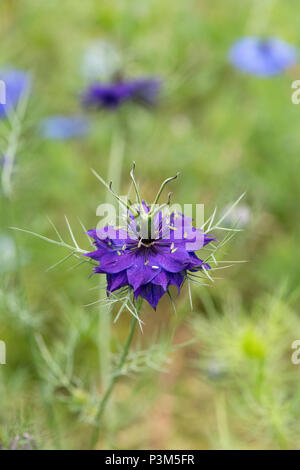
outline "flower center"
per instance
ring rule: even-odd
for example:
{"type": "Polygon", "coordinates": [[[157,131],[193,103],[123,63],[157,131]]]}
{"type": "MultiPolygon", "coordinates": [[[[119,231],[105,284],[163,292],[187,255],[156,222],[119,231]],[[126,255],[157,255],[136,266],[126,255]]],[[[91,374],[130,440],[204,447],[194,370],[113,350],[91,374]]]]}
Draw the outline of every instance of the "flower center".
{"type": "Polygon", "coordinates": [[[271,46],[270,41],[266,39],[262,39],[259,44],[258,46],[261,53],[264,54],[269,54],[271,50],[271,46]]]}
{"type": "Polygon", "coordinates": [[[144,246],[147,247],[148,247],[152,246],[155,242],[156,241],[150,238],[140,238],[139,243],[144,246]]]}

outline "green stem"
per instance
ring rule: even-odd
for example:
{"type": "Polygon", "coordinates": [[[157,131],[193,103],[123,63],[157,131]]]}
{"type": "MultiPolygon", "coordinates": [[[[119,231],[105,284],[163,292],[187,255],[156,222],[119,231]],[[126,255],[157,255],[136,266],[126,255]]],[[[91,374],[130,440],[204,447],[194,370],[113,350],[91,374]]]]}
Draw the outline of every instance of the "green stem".
{"type": "Polygon", "coordinates": [[[226,398],[224,390],[217,390],[215,394],[215,404],[217,423],[219,438],[221,449],[225,450],[231,448],[230,443],[230,435],[228,425],[228,420],[226,402],[226,398]]]}
{"type": "MultiPolygon", "coordinates": [[[[110,354],[111,340],[111,320],[112,308],[110,307],[104,313],[102,305],[99,312],[98,330],[99,332],[99,355],[100,377],[103,388],[106,389],[109,383],[109,378],[111,374],[110,354]]],[[[113,137],[111,147],[108,165],[107,177],[108,181],[114,180],[116,191],[120,191],[122,172],[125,142],[121,133],[118,129],[113,137]]],[[[110,193],[106,198],[106,203],[113,203],[113,199],[110,193]]],[[[112,409],[107,424],[112,423],[113,410],[112,409]]],[[[101,297],[106,295],[106,289],[100,288],[101,297]]],[[[108,431],[113,427],[110,425],[108,431]]]]}
{"type": "MultiPolygon", "coordinates": [[[[119,376],[121,375],[122,369],[126,360],[129,350],[134,334],[135,329],[137,322],[137,318],[135,315],[132,319],[130,328],[128,336],[119,362],[115,372],[112,376],[105,393],[100,403],[95,420],[96,422],[95,428],[92,435],[91,442],[91,449],[93,449],[97,443],[99,437],[101,421],[108,401],[110,397],[119,376]]],[[[141,301],[139,301],[137,308],[137,313],[138,315],[141,307],[141,301]]]]}

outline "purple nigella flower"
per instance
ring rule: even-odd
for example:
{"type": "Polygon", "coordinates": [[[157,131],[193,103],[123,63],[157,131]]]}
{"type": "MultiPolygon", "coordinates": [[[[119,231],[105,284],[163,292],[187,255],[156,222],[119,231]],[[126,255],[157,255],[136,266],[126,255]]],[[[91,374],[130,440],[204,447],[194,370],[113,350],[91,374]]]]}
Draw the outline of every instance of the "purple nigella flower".
{"type": "Polygon", "coordinates": [[[69,116],[57,115],[49,117],[43,119],[40,124],[40,130],[43,137],[47,139],[60,140],[67,140],[73,138],[80,137],[84,137],[88,133],[89,129],[89,123],[88,119],[83,116],[69,116]]]}
{"type": "Polygon", "coordinates": [[[3,94],[5,99],[0,101],[0,119],[5,117],[10,110],[16,107],[23,93],[29,88],[30,84],[30,77],[28,73],[22,70],[8,68],[0,70],[0,79],[4,85],[3,90],[3,94]]]}
{"type": "Polygon", "coordinates": [[[124,287],[128,287],[132,289],[135,298],[141,297],[147,300],[155,310],[161,297],[167,292],[170,285],[176,286],[179,292],[189,270],[194,272],[211,267],[194,253],[210,242],[215,238],[192,226],[192,219],[178,212],[165,215],[162,209],[154,211],[144,203],[136,206],[134,211],[128,210],[127,227],[123,228],[115,228],[109,225],[101,229],[87,231],[89,236],[93,238],[96,250],[85,255],[100,263],[94,268],[94,272],[106,274],[107,280],[107,290],[108,294],[124,287]],[[149,221],[152,227],[151,231],[152,235],[148,235],[149,221]],[[147,230],[142,229],[143,223],[147,230]]]}
{"type": "Polygon", "coordinates": [[[115,82],[113,83],[95,83],[90,85],[83,94],[82,99],[83,104],[87,107],[92,107],[98,109],[104,108],[109,109],[116,109],[122,104],[127,101],[136,101],[144,105],[154,105],[156,102],[161,83],[158,79],[139,79],[115,82]]]}
{"type": "Polygon", "coordinates": [[[264,77],[276,75],[281,73],[287,68],[297,62],[297,53],[296,49],[285,41],[275,38],[263,39],[255,37],[246,37],[234,44],[229,53],[229,59],[234,66],[246,73],[264,77]]]}

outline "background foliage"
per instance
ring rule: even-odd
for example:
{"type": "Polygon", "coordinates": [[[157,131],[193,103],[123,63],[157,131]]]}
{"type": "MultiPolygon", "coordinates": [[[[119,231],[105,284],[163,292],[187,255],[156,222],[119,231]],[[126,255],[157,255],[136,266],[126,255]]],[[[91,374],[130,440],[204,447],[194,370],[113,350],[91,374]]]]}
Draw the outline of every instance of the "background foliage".
{"type": "MultiPolygon", "coordinates": [[[[299,240],[299,141],[300,108],[291,104],[291,82],[300,78],[299,66],[271,80],[243,75],[232,68],[227,59],[230,46],[240,37],[253,34],[280,37],[299,47],[300,20],[296,0],[285,2],[167,0],[125,1],[91,0],[75,1],[2,0],[0,8],[1,45],[0,64],[30,70],[34,78],[32,95],[26,115],[22,142],[17,157],[12,200],[1,198],[0,265],[0,336],[7,344],[7,365],[0,367],[0,440],[5,448],[15,436],[30,432],[39,448],[86,448],[96,405],[103,390],[103,371],[99,366],[102,337],[98,327],[99,305],[84,307],[98,298],[99,279],[89,278],[89,265],[73,269],[74,260],[51,270],[46,269],[66,254],[62,249],[20,233],[12,233],[7,227],[14,225],[53,237],[53,230],[47,218],[51,218],[61,233],[69,237],[63,214],[68,217],[81,246],[89,248],[77,218],[90,228],[96,224],[95,209],[107,196],[88,168],[93,167],[104,177],[107,173],[111,142],[117,134],[127,133],[121,187],[124,192],[128,189],[128,172],[134,159],[145,198],[151,200],[162,180],[180,170],[181,177],[173,187],[176,201],[182,203],[204,203],[208,216],[217,204],[220,210],[246,191],[245,203],[251,208],[251,218],[244,231],[234,239],[226,258],[249,261],[224,272],[212,289],[193,288],[194,312],[190,312],[187,291],[177,301],[177,317],[167,297],[160,303],[157,312],[144,308],[145,331],[136,337],[135,350],[129,359],[106,417],[98,448],[156,448],[169,449],[246,448],[299,448],[299,367],[291,363],[291,343],[300,337],[298,316],[300,263],[299,240]],[[85,84],[80,69],[84,48],[97,37],[113,42],[121,52],[126,76],[159,76],[164,82],[160,103],[153,111],[127,106],[118,113],[94,113],[92,133],[88,138],[63,142],[43,141],[36,130],[39,119],[50,114],[80,113],[79,95],[85,84]],[[171,348],[169,339],[175,325],[177,329],[171,348]],[[196,340],[185,347],[179,346],[189,340],[196,340]]],[[[126,312],[112,328],[111,350],[117,355],[128,328],[129,316],[126,312]]],[[[1,136],[7,131],[5,122],[1,122],[1,136]]]]}

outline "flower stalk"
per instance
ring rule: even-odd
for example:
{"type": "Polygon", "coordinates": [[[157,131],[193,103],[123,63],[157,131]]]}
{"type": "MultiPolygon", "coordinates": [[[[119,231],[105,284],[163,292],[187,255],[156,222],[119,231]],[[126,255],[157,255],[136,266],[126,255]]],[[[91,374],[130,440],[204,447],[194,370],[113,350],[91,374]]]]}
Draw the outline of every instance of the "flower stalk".
{"type": "MultiPolygon", "coordinates": [[[[111,306],[108,306],[107,312],[103,310],[103,306],[100,306],[99,313],[98,327],[99,335],[98,351],[101,383],[104,389],[108,386],[111,373],[111,312],[111,306]]],[[[121,184],[121,180],[124,154],[125,142],[124,138],[121,132],[117,130],[116,134],[113,136],[109,158],[107,177],[109,182],[114,178],[116,190],[119,192],[121,184]]],[[[108,425],[113,421],[114,413],[112,408],[107,421],[108,434],[112,427],[108,425]]],[[[115,194],[108,193],[106,199],[107,204],[114,199],[115,194]]],[[[105,296],[107,292],[105,288],[100,287],[101,296],[105,296]]]]}
{"type": "MultiPolygon", "coordinates": [[[[100,432],[101,422],[105,409],[118,378],[121,374],[124,365],[131,345],[134,334],[138,319],[136,316],[132,316],[131,324],[130,328],[119,363],[114,374],[113,374],[105,393],[99,405],[95,420],[95,428],[92,435],[90,448],[94,449],[98,441],[99,436],[100,432]]],[[[142,303],[142,299],[139,299],[137,305],[137,316],[141,310],[142,303]]]]}

